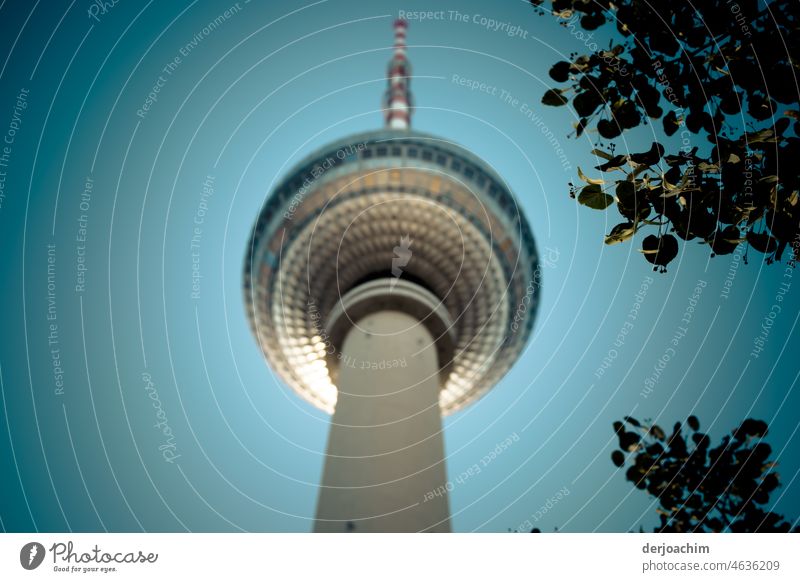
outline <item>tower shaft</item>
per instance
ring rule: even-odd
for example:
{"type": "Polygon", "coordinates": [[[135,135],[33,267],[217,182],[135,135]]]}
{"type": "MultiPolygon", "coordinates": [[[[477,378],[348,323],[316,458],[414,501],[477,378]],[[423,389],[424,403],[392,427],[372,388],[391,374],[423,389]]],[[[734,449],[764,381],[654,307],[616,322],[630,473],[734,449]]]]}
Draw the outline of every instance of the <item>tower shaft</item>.
{"type": "Polygon", "coordinates": [[[439,405],[439,362],[431,333],[413,317],[398,311],[380,311],[364,317],[349,331],[344,341],[338,381],[339,396],[331,427],[314,530],[320,532],[385,532],[450,531],[441,416],[439,405]]]}

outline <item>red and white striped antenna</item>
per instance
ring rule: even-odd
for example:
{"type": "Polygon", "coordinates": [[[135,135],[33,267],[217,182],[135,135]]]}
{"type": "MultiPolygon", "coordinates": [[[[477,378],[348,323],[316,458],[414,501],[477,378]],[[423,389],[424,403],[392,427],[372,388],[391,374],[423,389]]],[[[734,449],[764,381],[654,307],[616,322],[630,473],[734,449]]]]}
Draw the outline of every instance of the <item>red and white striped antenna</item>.
{"type": "Polygon", "coordinates": [[[399,19],[394,22],[395,39],[394,44],[394,54],[388,65],[387,76],[388,87],[384,98],[385,126],[391,129],[409,129],[412,110],[410,83],[411,68],[406,56],[406,37],[407,21],[399,19]]]}

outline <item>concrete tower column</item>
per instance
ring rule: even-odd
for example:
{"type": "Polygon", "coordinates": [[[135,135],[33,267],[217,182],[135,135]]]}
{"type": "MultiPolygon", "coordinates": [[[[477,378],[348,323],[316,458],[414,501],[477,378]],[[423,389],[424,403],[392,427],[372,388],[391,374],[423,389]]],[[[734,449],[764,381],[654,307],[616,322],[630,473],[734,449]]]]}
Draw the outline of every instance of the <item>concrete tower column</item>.
{"type": "Polygon", "coordinates": [[[385,532],[450,531],[448,500],[446,494],[431,495],[445,491],[446,477],[441,415],[439,406],[440,370],[436,348],[430,331],[415,318],[401,311],[383,310],[363,317],[347,332],[342,347],[337,384],[338,398],[331,426],[314,530],[318,532],[385,532]]]}

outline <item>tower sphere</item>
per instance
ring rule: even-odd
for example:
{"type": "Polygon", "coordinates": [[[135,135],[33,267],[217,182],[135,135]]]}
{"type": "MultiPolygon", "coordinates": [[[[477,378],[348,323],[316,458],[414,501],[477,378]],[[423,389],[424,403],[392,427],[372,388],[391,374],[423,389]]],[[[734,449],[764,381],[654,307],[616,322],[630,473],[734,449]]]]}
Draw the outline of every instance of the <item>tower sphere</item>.
{"type": "MultiPolygon", "coordinates": [[[[440,359],[440,407],[443,414],[453,413],[483,395],[508,371],[523,350],[532,329],[541,281],[533,235],[510,188],[489,165],[455,143],[403,127],[392,129],[391,98],[386,129],[350,136],[322,148],[299,163],[274,189],[264,205],[253,230],[245,262],[244,293],[251,327],[272,369],[303,398],[332,414],[337,400],[336,379],[341,365],[365,365],[342,361],[341,344],[346,333],[373,311],[391,309],[411,314],[430,330],[440,359]]],[[[403,362],[388,361],[366,365],[403,366],[403,362]]],[[[408,121],[410,107],[400,109],[408,121]]]]}

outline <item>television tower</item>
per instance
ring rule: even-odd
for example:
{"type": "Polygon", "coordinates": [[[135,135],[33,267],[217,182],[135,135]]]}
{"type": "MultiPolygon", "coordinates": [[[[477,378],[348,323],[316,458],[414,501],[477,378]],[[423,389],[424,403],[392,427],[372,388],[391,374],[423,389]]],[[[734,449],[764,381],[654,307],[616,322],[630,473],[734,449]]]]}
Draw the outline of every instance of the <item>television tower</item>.
{"type": "Polygon", "coordinates": [[[532,233],[508,185],[484,161],[450,141],[409,129],[413,108],[410,91],[410,66],[406,57],[406,21],[394,23],[395,43],[387,74],[388,87],[384,99],[384,129],[350,136],[322,148],[301,161],[277,186],[266,201],[251,234],[244,268],[244,295],[251,326],[269,365],[299,396],[332,415],[314,530],[321,532],[450,532],[448,484],[444,459],[442,416],[460,410],[487,392],[505,375],[523,350],[533,326],[538,294],[538,263],[532,233]]]}

